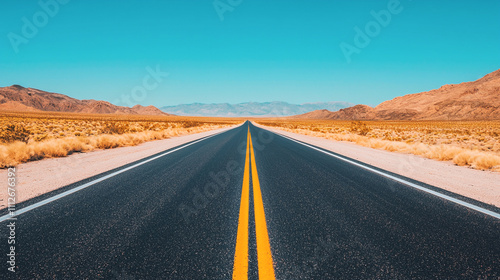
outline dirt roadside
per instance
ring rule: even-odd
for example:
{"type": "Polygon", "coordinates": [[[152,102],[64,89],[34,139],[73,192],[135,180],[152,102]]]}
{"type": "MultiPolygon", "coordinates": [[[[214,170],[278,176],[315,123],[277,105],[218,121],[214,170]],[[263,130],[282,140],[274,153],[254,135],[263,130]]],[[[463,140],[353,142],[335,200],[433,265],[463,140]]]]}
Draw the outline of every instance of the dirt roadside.
{"type": "MultiPolygon", "coordinates": [[[[66,157],[56,158],[51,158],[21,164],[16,167],[16,204],[62,187],[136,161],[188,142],[192,141],[224,131],[236,127],[232,127],[213,130],[200,133],[185,135],[166,139],[147,142],[136,146],[122,147],[112,149],[100,150],[84,153],[76,153],[66,157]]],[[[8,169],[2,169],[0,172],[0,180],[6,183],[4,189],[0,191],[0,198],[3,205],[7,204],[7,194],[8,169]]]]}
{"type": "Polygon", "coordinates": [[[374,149],[357,145],[351,142],[342,142],[288,132],[274,128],[268,127],[253,123],[254,125],[325,149],[368,164],[427,184],[483,202],[500,207],[500,172],[483,171],[456,165],[450,162],[437,161],[410,154],[405,154],[374,149]]]}

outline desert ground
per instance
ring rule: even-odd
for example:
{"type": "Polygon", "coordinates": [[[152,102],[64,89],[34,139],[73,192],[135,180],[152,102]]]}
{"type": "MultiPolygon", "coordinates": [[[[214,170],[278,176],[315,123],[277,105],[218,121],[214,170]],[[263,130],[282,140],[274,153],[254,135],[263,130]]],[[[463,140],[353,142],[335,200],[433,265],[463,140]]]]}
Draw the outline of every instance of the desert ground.
{"type": "Polygon", "coordinates": [[[50,112],[0,112],[0,167],[4,168],[26,162],[55,157],[64,157],[72,153],[87,152],[95,150],[129,146],[134,146],[149,141],[169,138],[175,136],[196,133],[223,128],[242,122],[242,120],[234,119],[188,117],[127,115],[62,113],[50,112]]]}
{"type": "Polygon", "coordinates": [[[349,121],[327,120],[295,120],[280,118],[282,119],[255,119],[258,124],[279,129],[285,131],[324,138],[336,141],[346,141],[355,143],[362,146],[394,152],[414,154],[427,158],[442,161],[450,161],[459,166],[466,166],[476,169],[483,170],[500,171],[500,121],[349,121]]]}

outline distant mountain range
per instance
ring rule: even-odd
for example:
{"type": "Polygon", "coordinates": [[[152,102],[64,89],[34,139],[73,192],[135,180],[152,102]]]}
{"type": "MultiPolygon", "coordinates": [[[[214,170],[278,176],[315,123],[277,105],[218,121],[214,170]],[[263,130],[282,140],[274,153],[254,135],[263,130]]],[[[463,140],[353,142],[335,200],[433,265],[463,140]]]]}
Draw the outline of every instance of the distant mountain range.
{"type": "Polygon", "coordinates": [[[334,111],[354,105],[354,104],[346,102],[328,102],[306,103],[298,105],[285,102],[276,101],[274,102],[250,102],[235,104],[223,103],[209,104],[195,103],[161,107],[160,109],[167,113],[183,116],[206,116],[229,117],[278,117],[296,115],[316,110],[325,109],[332,111],[334,111]]]}
{"type": "Polygon", "coordinates": [[[308,103],[297,105],[284,102],[268,102],[262,103],[252,102],[236,104],[221,103],[219,104],[206,104],[196,103],[162,107],[161,110],[153,106],[146,107],[139,105],[132,107],[118,106],[106,101],[92,100],[81,100],[73,98],[63,94],[48,92],[32,88],[27,88],[17,85],[6,87],[0,87],[0,110],[5,111],[45,111],[104,114],[159,115],[204,116],[233,117],[278,117],[296,115],[320,109],[326,109],[334,111],[354,105],[346,102],[336,102],[308,103]]]}
{"type": "Polygon", "coordinates": [[[236,104],[221,103],[217,104],[206,104],[196,103],[162,107],[161,110],[153,106],[146,107],[139,105],[128,107],[114,105],[107,101],[89,100],[79,100],[62,94],[47,92],[41,90],[14,85],[9,87],[0,87],[0,111],[54,111],[61,112],[156,115],[207,116],[230,117],[279,117],[311,119],[360,120],[500,120],[500,70],[497,70],[476,81],[442,86],[438,89],[420,93],[405,95],[382,103],[375,107],[364,105],[355,105],[345,102],[325,102],[297,104],[292,104],[285,102],[251,102],[236,104]]]}
{"type": "Polygon", "coordinates": [[[89,100],[79,100],[62,94],[47,92],[41,90],[30,88],[25,88],[18,85],[14,85],[9,87],[0,87],[0,110],[7,111],[45,111],[68,112],[84,113],[111,114],[149,115],[170,115],[161,111],[157,108],[153,106],[146,106],[137,105],[133,107],[127,107],[114,105],[107,101],[89,100]]]}
{"type": "Polygon", "coordinates": [[[397,97],[391,100],[383,102],[374,108],[366,105],[358,105],[333,112],[330,110],[318,110],[303,114],[290,117],[291,118],[314,119],[357,120],[500,120],[500,70],[497,70],[475,81],[457,84],[445,85],[437,89],[429,91],[397,97]]]}

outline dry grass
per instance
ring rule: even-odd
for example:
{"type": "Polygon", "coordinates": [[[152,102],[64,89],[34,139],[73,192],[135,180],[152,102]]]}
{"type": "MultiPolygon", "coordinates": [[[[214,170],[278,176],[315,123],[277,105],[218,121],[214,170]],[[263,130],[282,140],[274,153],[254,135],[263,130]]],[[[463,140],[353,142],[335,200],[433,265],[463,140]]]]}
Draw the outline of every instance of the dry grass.
{"type": "Polygon", "coordinates": [[[241,122],[241,120],[233,119],[181,117],[104,115],[91,115],[60,113],[0,113],[0,168],[14,166],[20,163],[52,157],[63,157],[76,152],[86,152],[98,149],[107,149],[126,146],[132,146],[149,141],[169,138],[175,136],[201,132],[226,127],[241,122]]]}
{"type": "Polygon", "coordinates": [[[347,141],[368,147],[396,152],[409,153],[432,159],[444,161],[451,161],[457,165],[464,166],[469,166],[476,169],[500,171],[500,121],[451,121],[447,122],[439,121],[368,121],[364,122],[312,120],[298,120],[268,119],[266,120],[255,120],[260,124],[275,127],[286,131],[325,138],[340,141],[347,141]]]}

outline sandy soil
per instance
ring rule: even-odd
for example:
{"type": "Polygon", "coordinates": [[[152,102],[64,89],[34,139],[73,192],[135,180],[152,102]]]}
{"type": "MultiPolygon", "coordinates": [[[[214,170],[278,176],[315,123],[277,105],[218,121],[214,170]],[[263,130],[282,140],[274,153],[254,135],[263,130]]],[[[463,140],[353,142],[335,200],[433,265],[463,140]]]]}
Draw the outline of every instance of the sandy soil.
{"type": "Polygon", "coordinates": [[[445,162],[428,159],[418,156],[409,154],[395,153],[383,150],[379,150],[360,146],[350,142],[340,142],[317,137],[308,136],[284,131],[275,128],[265,127],[254,123],[255,125],[287,136],[334,152],[389,171],[410,178],[480,201],[500,207],[500,172],[482,171],[460,166],[457,166],[450,162],[445,162]]]}
{"type": "MultiPolygon", "coordinates": [[[[158,140],[144,143],[137,146],[123,147],[112,149],[94,151],[86,153],[78,153],[62,158],[52,158],[20,164],[16,168],[17,185],[16,186],[16,202],[18,203],[90,177],[113,169],[188,142],[226,130],[231,128],[225,128],[189,135],[180,136],[162,140],[158,140]]],[[[0,208],[4,208],[7,200],[7,187],[0,192],[0,208]]],[[[8,170],[3,168],[0,172],[0,181],[7,182],[8,170]]]]}

